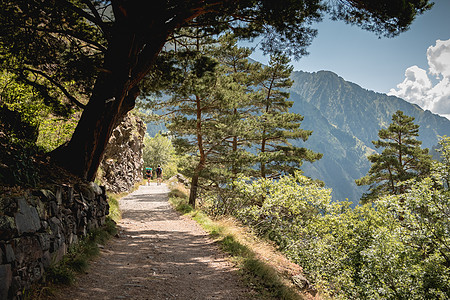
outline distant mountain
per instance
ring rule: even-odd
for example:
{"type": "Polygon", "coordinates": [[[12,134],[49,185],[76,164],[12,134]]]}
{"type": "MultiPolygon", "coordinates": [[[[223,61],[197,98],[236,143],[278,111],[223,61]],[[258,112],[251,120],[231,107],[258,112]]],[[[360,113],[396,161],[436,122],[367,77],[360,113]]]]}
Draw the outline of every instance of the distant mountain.
{"type": "Polygon", "coordinates": [[[357,187],[354,180],[364,176],[371,167],[366,155],[377,151],[371,142],[378,139],[378,131],[391,123],[391,117],[397,110],[401,110],[407,115],[415,117],[415,123],[419,125],[419,139],[423,142],[422,146],[430,149],[438,143],[438,136],[450,135],[450,121],[445,118],[423,110],[418,106],[396,97],[367,90],[353,83],[349,82],[329,71],[321,71],[314,73],[295,71],[291,77],[295,82],[290,90],[291,98],[294,103],[291,112],[299,113],[304,116],[301,128],[315,131],[305,143],[301,141],[295,143],[324,154],[323,159],[312,164],[306,162],[302,168],[307,176],[325,181],[326,186],[333,188],[333,200],[342,200],[346,198],[357,204],[362,194],[368,187],[357,187]]]}

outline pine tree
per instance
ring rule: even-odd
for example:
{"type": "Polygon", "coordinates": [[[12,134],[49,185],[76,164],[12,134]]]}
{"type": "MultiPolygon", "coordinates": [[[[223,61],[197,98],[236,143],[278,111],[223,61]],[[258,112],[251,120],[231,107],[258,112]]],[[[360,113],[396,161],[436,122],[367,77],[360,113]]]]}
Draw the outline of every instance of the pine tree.
{"type": "Polygon", "coordinates": [[[247,119],[254,115],[256,110],[253,104],[254,99],[258,96],[255,85],[255,78],[261,70],[261,64],[249,62],[248,58],[252,52],[250,49],[237,47],[237,39],[230,34],[222,36],[219,40],[220,46],[216,48],[214,55],[220,64],[220,79],[223,99],[221,111],[222,113],[220,120],[222,128],[226,128],[228,133],[219,151],[215,152],[212,158],[220,168],[216,168],[216,177],[217,183],[221,185],[229,183],[240,175],[249,175],[250,171],[255,159],[255,154],[249,151],[251,144],[251,129],[248,124],[247,119]]]}
{"type": "Polygon", "coordinates": [[[257,79],[260,98],[253,104],[259,109],[258,114],[250,121],[254,128],[254,135],[253,140],[258,149],[258,161],[259,177],[264,178],[274,178],[278,177],[282,174],[291,173],[295,170],[299,169],[304,160],[312,162],[322,157],[322,154],[316,153],[305,148],[293,146],[289,141],[295,139],[301,139],[305,142],[313,131],[300,129],[300,124],[304,117],[299,114],[288,112],[289,108],[293,106],[293,101],[288,101],[289,95],[285,90],[291,86],[293,82],[289,78],[293,68],[289,64],[290,60],[285,55],[275,55],[270,58],[269,66],[264,68],[257,79]]]}
{"type": "Polygon", "coordinates": [[[408,187],[406,184],[399,185],[399,183],[414,178],[422,178],[426,176],[430,173],[431,161],[431,155],[428,154],[428,149],[423,149],[419,146],[423,143],[415,138],[419,135],[419,125],[414,124],[414,117],[404,115],[402,111],[397,111],[392,117],[392,123],[385,129],[381,129],[378,134],[380,139],[372,142],[376,148],[384,148],[381,154],[372,154],[368,158],[372,165],[367,175],[355,181],[357,185],[369,185],[369,191],[363,195],[361,202],[366,203],[374,200],[381,195],[391,194],[396,195],[404,193],[408,187]]]}
{"type": "Polygon", "coordinates": [[[213,159],[215,153],[221,153],[226,141],[231,138],[231,127],[222,125],[230,117],[226,110],[229,97],[229,85],[221,75],[225,72],[220,68],[219,62],[212,56],[217,50],[213,40],[209,38],[197,37],[195,31],[185,35],[188,37],[180,44],[178,49],[174,49],[176,59],[174,64],[179,78],[165,87],[165,92],[171,97],[164,101],[163,105],[169,114],[167,127],[171,134],[175,136],[174,144],[178,152],[191,155],[191,167],[186,169],[186,175],[191,176],[191,186],[189,200],[189,204],[195,207],[198,190],[201,178],[207,178],[211,176],[211,171],[216,168],[218,162],[213,159]]]}
{"type": "Polygon", "coordinates": [[[193,43],[195,51],[178,50],[178,65],[182,80],[180,84],[173,84],[166,90],[172,96],[164,103],[171,113],[168,128],[177,138],[174,142],[179,151],[195,156],[194,164],[191,168],[191,185],[190,204],[195,206],[197,191],[201,180],[216,188],[229,184],[239,175],[251,175],[259,177],[276,177],[283,173],[289,173],[299,168],[304,160],[313,161],[322,156],[307,149],[292,146],[288,140],[300,138],[305,141],[312,132],[300,129],[301,115],[287,112],[293,103],[287,100],[289,94],[281,89],[289,87],[292,83],[289,77],[293,67],[288,66],[289,60],[284,56],[273,56],[269,67],[263,67],[258,63],[249,63],[248,57],[252,51],[236,47],[236,39],[229,35],[225,35],[216,42],[210,40],[198,39],[193,43]],[[255,163],[260,162],[260,170],[255,174],[255,163]]]}

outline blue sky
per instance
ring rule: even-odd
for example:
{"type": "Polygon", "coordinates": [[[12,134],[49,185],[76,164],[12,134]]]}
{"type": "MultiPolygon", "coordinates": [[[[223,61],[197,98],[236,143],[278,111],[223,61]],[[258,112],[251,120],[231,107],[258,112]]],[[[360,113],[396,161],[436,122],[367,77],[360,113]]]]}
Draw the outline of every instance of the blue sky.
{"type": "MultiPolygon", "coordinates": [[[[405,32],[394,38],[379,38],[373,33],[365,31],[355,26],[348,25],[341,21],[326,20],[313,26],[318,29],[318,35],[308,49],[310,54],[297,61],[292,61],[295,70],[301,70],[311,72],[322,70],[332,71],[347,80],[373,91],[392,94],[419,105],[423,108],[450,118],[450,0],[435,0],[435,5],[431,10],[422,15],[418,16],[411,26],[409,31],[405,32]],[[437,40],[443,41],[437,44],[437,40]]],[[[260,52],[256,52],[250,57],[263,63],[267,63],[268,58],[262,56],[260,52]]]]}

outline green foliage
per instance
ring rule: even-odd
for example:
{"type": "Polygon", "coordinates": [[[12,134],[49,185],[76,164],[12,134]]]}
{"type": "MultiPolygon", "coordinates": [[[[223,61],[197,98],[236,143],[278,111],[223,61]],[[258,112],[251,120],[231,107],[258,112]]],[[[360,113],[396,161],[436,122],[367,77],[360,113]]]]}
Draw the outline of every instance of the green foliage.
{"type": "Polygon", "coordinates": [[[178,189],[173,189],[173,187],[169,193],[169,199],[170,203],[174,206],[176,210],[184,214],[191,213],[193,210],[192,206],[190,206],[187,202],[188,196],[178,189]]]}
{"type": "Polygon", "coordinates": [[[152,138],[147,135],[144,138],[144,149],[143,153],[144,165],[146,167],[152,167],[154,173],[158,164],[163,168],[165,177],[168,178],[176,174],[177,172],[177,163],[178,159],[176,155],[174,147],[171,140],[167,137],[160,134],[157,134],[152,138]]]}
{"type": "MultiPolygon", "coordinates": [[[[215,46],[212,38],[187,38],[184,42],[184,47],[176,53],[178,59],[176,67],[181,79],[167,87],[165,91],[171,96],[162,103],[168,114],[168,122],[167,126],[171,133],[175,136],[174,143],[178,153],[189,154],[192,158],[187,169],[189,173],[184,175],[192,177],[192,183],[190,199],[190,204],[195,205],[200,178],[209,178],[214,181],[218,180],[216,172],[226,158],[222,155],[228,145],[228,139],[233,139],[233,120],[237,120],[229,115],[229,110],[233,111],[238,98],[230,96],[238,94],[234,90],[243,91],[239,82],[233,83],[226,79],[231,70],[219,65],[219,61],[212,54],[232,49],[223,49],[224,45],[215,46]]],[[[192,36],[196,35],[199,31],[193,31],[192,36]]],[[[226,44],[230,47],[235,45],[226,44]]]]}
{"type": "Polygon", "coordinates": [[[70,112],[65,113],[64,117],[56,116],[52,111],[52,109],[39,94],[34,92],[33,88],[19,81],[17,77],[7,72],[3,71],[0,77],[0,101],[1,105],[0,120],[3,124],[0,128],[7,132],[11,141],[17,139],[26,143],[36,144],[41,147],[46,151],[50,151],[61,145],[69,140],[73,132],[78,121],[78,118],[70,112]]]}
{"type": "Polygon", "coordinates": [[[63,265],[57,265],[49,268],[46,274],[46,279],[55,284],[70,285],[74,283],[75,281],[75,273],[71,269],[66,267],[63,265]]]}
{"type": "Polygon", "coordinates": [[[179,198],[182,199],[187,197],[188,195],[183,191],[177,188],[173,188],[172,186],[170,193],[169,191],[169,197],[179,198]]]}
{"type": "Polygon", "coordinates": [[[275,178],[283,174],[291,173],[299,169],[304,160],[311,162],[321,158],[323,156],[305,148],[293,146],[290,142],[297,139],[306,141],[313,131],[300,129],[300,125],[303,118],[300,114],[287,112],[293,106],[293,101],[288,101],[289,95],[285,90],[291,87],[293,83],[290,77],[293,67],[289,65],[290,60],[286,56],[278,54],[279,55],[272,55],[268,66],[263,68],[256,76],[257,88],[259,95],[252,104],[256,109],[256,114],[250,118],[249,122],[252,126],[249,130],[253,135],[254,144],[257,149],[257,155],[258,167],[260,172],[259,176],[264,178],[268,177],[275,178]]]}
{"type": "Polygon", "coordinates": [[[361,282],[367,275],[362,274],[364,263],[363,251],[371,247],[374,240],[373,236],[376,230],[380,227],[382,218],[371,206],[367,205],[351,209],[348,202],[330,204],[326,213],[303,229],[303,234],[301,234],[295,245],[288,250],[288,254],[295,260],[303,266],[306,273],[323,293],[328,294],[337,299],[366,299],[361,291],[368,291],[371,286],[361,286],[361,282]]]}
{"type": "Polygon", "coordinates": [[[282,176],[277,180],[262,178],[254,181],[250,181],[242,179],[234,183],[235,200],[227,200],[235,202],[234,213],[245,223],[255,228],[259,234],[266,236],[275,241],[283,248],[291,247],[292,240],[296,239],[303,228],[316,219],[323,213],[331,199],[330,190],[322,188],[319,184],[304,176],[298,171],[291,175],[282,176]]]}
{"type": "Polygon", "coordinates": [[[48,109],[40,98],[34,94],[31,88],[17,81],[15,77],[6,71],[1,71],[0,76],[0,131],[6,133],[11,141],[18,140],[28,143],[34,143],[37,138],[37,128],[41,120],[47,113],[48,109]]]}
{"type": "Polygon", "coordinates": [[[25,1],[18,0],[1,3],[1,25],[3,29],[0,41],[0,46],[2,61],[0,68],[15,74],[17,80],[29,87],[38,98],[42,99],[55,115],[67,117],[70,113],[72,105],[80,106],[80,99],[89,95],[98,70],[93,66],[100,63],[103,55],[102,51],[105,41],[101,37],[101,31],[85,19],[85,15],[76,10],[77,5],[81,4],[77,1],[69,1],[64,4],[55,2],[25,1]]]}
{"type": "Polygon", "coordinates": [[[238,47],[236,38],[232,34],[227,34],[217,39],[221,46],[214,48],[212,54],[219,62],[218,71],[220,91],[220,95],[222,99],[219,110],[221,111],[219,122],[215,125],[222,133],[222,139],[219,145],[209,155],[210,166],[208,168],[208,173],[203,176],[209,178],[217,185],[225,184],[229,182],[240,174],[250,174],[252,167],[255,163],[255,154],[248,151],[248,147],[252,146],[253,132],[251,125],[247,119],[257,112],[255,108],[254,103],[258,97],[256,86],[256,76],[261,70],[262,66],[258,63],[252,63],[247,59],[252,52],[249,48],[238,47]]]}
{"type": "Polygon", "coordinates": [[[0,135],[0,183],[8,185],[20,185],[28,187],[36,187],[40,180],[39,174],[40,166],[38,165],[36,160],[38,156],[42,154],[42,149],[32,144],[18,140],[3,139],[0,135]]]}
{"type": "Polygon", "coordinates": [[[35,147],[25,147],[14,153],[9,157],[9,169],[11,172],[12,177],[8,177],[8,174],[1,175],[5,181],[11,180],[10,184],[16,184],[28,186],[36,186],[39,181],[39,174],[38,167],[35,161],[35,155],[38,153],[35,147]]]}
{"type": "Polygon", "coordinates": [[[109,213],[105,227],[107,232],[112,232],[112,236],[116,234],[115,230],[115,223],[119,221],[122,217],[122,213],[119,206],[119,200],[123,197],[133,192],[139,188],[141,183],[139,182],[138,181],[130,191],[117,194],[115,193],[108,193],[107,202],[108,200],[109,208],[109,213]]]}
{"type": "Polygon", "coordinates": [[[16,77],[6,71],[2,70],[0,77],[0,97],[1,103],[7,105],[9,109],[19,112],[23,116],[23,120],[36,125],[38,117],[46,107],[42,99],[37,96],[30,87],[18,81],[16,77]]]}
{"type": "Polygon", "coordinates": [[[435,172],[441,176],[441,180],[440,181],[446,189],[449,189],[450,185],[450,137],[446,136],[442,136],[439,142],[439,146],[440,146],[437,150],[437,151],[440,155],[441,159],[441,163],[435,163],[434,168],[437,172],[435,172]]]}
{"type": "Polygon", "coordinates": [[[193,210],[192,206],[189,205],[186,198],[174,198],[171,201],[177,210],[178,211],[184,214],[191,213],[193,210]]]}
{"type": "MultiPolygon", "coordinates": [[[[63,130],[67,121],[62,120],[57,124],[48,125],[51,119],[50,109],[43,99],[28,86],[17,80],[18,78],[7,72],[2,71],[0,75],[0,130],[1,134],[0,139],[1,147],[0,160],[1,164],[0,173],[0,182],[10,185],[37,186],[39,180],[39,166],[36,159],[46,151],[54,149],[63,142],[67,141],[72,132],[57,136],[55,133],[63,130]],[[46,125],[48,129],[44,129],[46,125]],[[56,139],[60,139],[55,143],[56,139]]],[[[73,128],[76,121],[72,121],[73,128]]]]}
{"type": "Polygon", "coordinates": [[[57,117],[52,115],[48,115],[47,117],[41,120],[39,128],[39,136],[37,142],[38,145],[42,147],[49,152],[55,149],[59,146],[69,141],[73,133],[78,122],[78,118],[74,115],[71,117],[66,119],[66,118],[57,117]]]}
{"type": "Polygon", "coordinates": [[[118,222],[121,218],[121,212],[119,207],[119,203],[118,196],[116,195],[108,194],[109,214],[109,218],[111,218],[114,222],[118,222]]]}
{"type": "Polygon", "coordinates": [[[221,241],[221,248],[232,255],[233,256],[242,256],[248,253],[249,249],[245,246],[236,241],[234,237],[231,235],[226,235],[221,241]]]}
{"type": "Polygon", "coordinates": [[[380,199],[377,207],[381,210],[386,212],[386,217],[396,224],[395,231],[386,232],[386,236],[390,238],[390,241],[379,241],[379,245],[373,249],[378,252],[367,252],[367,255],[374,255],[378,259],[368,260],[373,264],[369,267],[376,269],[382,269],[384,273],[376,274],[377,278],[371,278],[371,280],[380,280],[392,284],[391,298],[406,297],[413,299],[448,299],[450,295],[450,237],[450,226],[448,220],[448,213],[450,209],[450,192],[436,187],[436,181],[433,175],[420,181],[416,180],[407,184],[412,187],[402,195],[393,195],[380,199]],[[391,257],[391,260],[382,259],[382,255],[391,257]],[[391,249],[382,249],[390,246],[391,249]]]}
{"type": "MultiPolygon", "coordinates": [[[[223,202],[221,198],[209,199],[220,214],[220,202],[228,207],[228,211],[250,226],[258,233],[275,241],[285,253],[302,267],[306,275],[323,295],[336,299],[448,299],[450,295],[450,226],[448,220],[450,208],[450,192],[443,177],[447,176],[442,165],[428,177],[403,183],[409,187],[407,191],[400,195],[390,195],[380,199],[373,204],[368,204],[352,208],[349,202],[330,202],[330,190],[325,189],[298,173],[281,177],[278,181],[263,179],[253,181],[243,180],[236,182],[234,187],[235,197],[229,197],[223,202]]],[[[449,147],[444,137],[442,152],[447,151],[449,147]]]]}

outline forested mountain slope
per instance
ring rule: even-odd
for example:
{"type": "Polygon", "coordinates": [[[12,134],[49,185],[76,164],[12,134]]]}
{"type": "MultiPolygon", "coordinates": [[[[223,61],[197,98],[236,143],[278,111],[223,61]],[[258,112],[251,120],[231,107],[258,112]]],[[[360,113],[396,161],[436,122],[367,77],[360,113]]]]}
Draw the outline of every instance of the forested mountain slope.
{"type": "Polygon", "coordinates": [[[437,144],[438,136],[450,135],[450,121],[399,98],[366,90],[355,84],[346,81],[334,73],[327,71],[321,71],[314,73],[295,71],[291,77],[295,82],[290,90],[291,100],[295,102],[291,111],[304,115],[302,128],[315,131],[304,145],[310,149],[324,154],[322,159],[312,164],[305,163],[303,167],[305,175],[322,180],[333,189],[333,198],[338,201],[347,198],[355,203],[359,202],[360,197],[367,187],[357,187],[353,180],[363,177],[371,166],[365,156],[376,150],[371,141],[378,139],[377,133],[382,127],[386,127],[391,121],[391,117],[397,110],[401,110],[407,115],[415,117],[415,123],[419,125],[420,140],[423,142],[422,146],[430,149],[437,144]]]}

